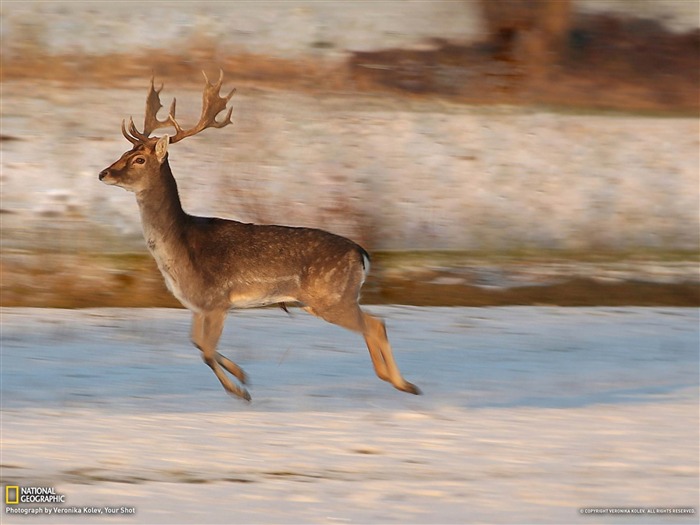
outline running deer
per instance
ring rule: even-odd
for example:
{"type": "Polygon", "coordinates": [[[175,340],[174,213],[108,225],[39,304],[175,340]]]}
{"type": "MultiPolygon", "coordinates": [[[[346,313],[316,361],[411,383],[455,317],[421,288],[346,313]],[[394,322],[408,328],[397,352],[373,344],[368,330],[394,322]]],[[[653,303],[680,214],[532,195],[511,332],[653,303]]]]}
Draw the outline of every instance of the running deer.
{"type": "Polygon", "coordinates": [[[182,208],[175,180],[168,162],[168,146],[209,128],[222,128],[231,123],[232,108],[226,108],[236,89],[222,97],[220,93],[224,75],[222,70],[217,82],[211,83],[205,74],[202,112],[199,122],[190,129],[183,129],[175,118],[175,98],[165,120],[158,120],[157,113],[162,107],[159,94],[163,87],[156,89],[152,78],[147,97],[143,132],[138,131],[132,119],[122,122],[122,134],[134,146],[111,165],[99,173],[99,179],[106,184],[119,186],[135,193],[147,246],[173,295],[193,313],[191,339],[227,392],[250,401],[249,391],[231,381],[224,369],[245,385],[247,377],[240,367],[216,351],[228,310],[278,304],[286,309],[285,302],[298,303],[304,310],[329,322],[363,335],[377,376],[400,390],[419,395],[421,390],[403,378],[395,362],[383,322],[363,311],[358,304],[360,291],[369,269],[370,257],[366,250],[349,239],[318,229],[242,223],[234,220],[189,215],[182,208]],[[174,128],[174,136],[151,137],[151,132],[164,127],[174,128]],[[217,121],[217,116],[227,109],[226,117],[217,121]]]}

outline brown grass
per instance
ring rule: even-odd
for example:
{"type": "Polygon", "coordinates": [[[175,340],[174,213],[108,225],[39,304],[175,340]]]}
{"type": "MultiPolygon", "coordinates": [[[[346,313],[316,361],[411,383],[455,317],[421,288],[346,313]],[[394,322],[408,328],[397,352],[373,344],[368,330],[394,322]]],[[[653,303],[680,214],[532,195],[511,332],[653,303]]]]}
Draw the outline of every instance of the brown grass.
{"type": "Polygon", "coordinates": [[[213,52],[192,50],[192,54],[199,58],[195,60],[163,51],[144,54],[115,54],[98,56],[61,54],[57,55],[25,55],[9,58],[1,55],[2,80],[46,80],[69,86],[78,84],[117,87],[128,85],[131,80],[147,78],[152,75],[162,78],[175,78],[184,84],[201,85],[201,70],[213,76],[219,68],[234,73],[237,81],[255,83],[262,87],[298,90],[312,89],[335,90],[341,89],[347,76],[342,65],[321,64],[307,59],[294,60],[253,54],[241,54],[221,56],[213,52]]]}
{"type": "Polygon", "coordinates": [[[584,278],[576,278],[555,284],[506,288],[486,288],[463,284],[449,284],[441,285],[430,282],[400,278],[393,278],[374,285],[370,292],[363,292],[363,301],[372,304],[406,304],[418,306],[480,306],[545,305],[570,306],[671,306],[694,307],[700,306],[700,285],[691,282],[681,283],[656,283],[639,281],[607,282],[584,278]]]}
{"type": "MultiPolygon", "coordinates": [[[[454,279],[455,275],[464,275],[447,268],[442,270],[400,271],[387,265],[379,253],[373,264],[373,270],[363,289],[362,302],[366,304],[403,304],[421,306],[495,306],[518,305],[605,306],[700,306],[700,283],[692,282],[657,283],[631,279],[626,281],[608,282],[597,279],[576,277],[551,284],[502,288],[477,286],[462,279],[454,279]],[[460,281],[455,284],[437,284],[443,282],[460,281]]],[[[0,306],[77,308],[94,307],[181,307],[167,290],[155,263],[148,254],[116,255],[23,254],[5,254],[0,265],[0,306]]]]}

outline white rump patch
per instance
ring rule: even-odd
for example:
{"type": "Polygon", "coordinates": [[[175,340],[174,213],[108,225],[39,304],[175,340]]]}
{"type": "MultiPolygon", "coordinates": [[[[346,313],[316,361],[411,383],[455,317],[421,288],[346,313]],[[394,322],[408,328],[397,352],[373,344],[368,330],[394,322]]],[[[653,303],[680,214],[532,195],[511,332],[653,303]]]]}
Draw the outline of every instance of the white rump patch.
{"type": "Polygon", "coordinates": [[[361,283],[361,287],[364,284],[365,280],[369,273],[370,269],[370,260],[366,254],[362,252],[363,268],[363,275],[361,283]]]}

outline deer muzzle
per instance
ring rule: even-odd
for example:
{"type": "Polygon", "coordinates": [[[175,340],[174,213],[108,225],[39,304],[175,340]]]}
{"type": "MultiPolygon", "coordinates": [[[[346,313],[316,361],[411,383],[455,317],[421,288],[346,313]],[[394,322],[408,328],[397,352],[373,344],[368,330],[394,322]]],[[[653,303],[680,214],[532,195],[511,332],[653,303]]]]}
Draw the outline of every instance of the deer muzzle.
{"type": "Polygon", "coordinates": [[[109,185],[114,185],[118,182],[117,181],[114,177],[112,171],[108,167],[100,172],[98,176],[99,180],[109,185]]]}

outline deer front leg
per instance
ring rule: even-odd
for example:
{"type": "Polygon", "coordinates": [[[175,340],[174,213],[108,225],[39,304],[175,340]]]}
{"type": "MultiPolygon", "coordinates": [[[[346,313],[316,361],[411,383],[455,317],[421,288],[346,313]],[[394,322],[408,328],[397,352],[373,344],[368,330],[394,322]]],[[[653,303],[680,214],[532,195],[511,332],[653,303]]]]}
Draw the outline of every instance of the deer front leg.
{"type": "MultiPolygon", "coordinates": [[[[216,353],[216,358],[217,362],[238,379],[241,383],[246,384],[248,383],[248,376],[239,366],[225,356],[217,352],[216,353]]],[[[204,333],[204,314],[194,313],[192,326],[191,339],[194,345],[202,352],[202,348],[199,342],[203,339],[204,333]]]]}
{"type": "Polygon", "coordinates": [[[251,397],[246,389],[233,384],[223,371],[222,366],[242,383],[246,382],[247,378],[243,370],[230,360],[216,351],[217,345],[222,332],[227,311],[214,311],[216,312],[194,313],[192,328],[192,340],[194,344],[202,353],[203,360],[213,371],[226,391],[250,402],[251,397]]]}

